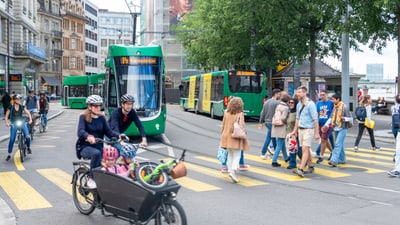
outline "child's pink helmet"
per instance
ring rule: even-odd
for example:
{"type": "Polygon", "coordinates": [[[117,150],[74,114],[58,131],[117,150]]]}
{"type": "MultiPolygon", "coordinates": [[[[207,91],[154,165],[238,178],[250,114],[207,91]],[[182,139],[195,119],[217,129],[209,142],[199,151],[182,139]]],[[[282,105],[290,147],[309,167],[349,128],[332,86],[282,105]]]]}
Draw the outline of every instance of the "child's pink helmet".
{"type": "Polygon", "coordinates": [[[119,155],[117,149],[113,147],[106,147],[103,151],[103,159],[117,159],[119,155]]]}

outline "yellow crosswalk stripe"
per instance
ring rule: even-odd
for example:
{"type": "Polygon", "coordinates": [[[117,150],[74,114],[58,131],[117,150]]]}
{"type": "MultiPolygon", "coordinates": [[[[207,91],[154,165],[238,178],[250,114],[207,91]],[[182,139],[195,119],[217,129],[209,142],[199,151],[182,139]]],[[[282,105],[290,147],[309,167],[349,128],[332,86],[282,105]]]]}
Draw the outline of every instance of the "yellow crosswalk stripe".
{"type": "MultiPolygon", "coordinates": [[[[278,179],[289,181],[302,181],[311,180],[308,178],[302,178],[296,175],[292,174],[285,173],[283,172],[279,172],[262,168],[258,168],[253,166],[251,167],[250,167],[248,171],[251,172],[275,178],[278,179]]],[[[197,158],[206,161],[219,164],[219,160],[215,159],[209,157],[199,156],[195,158],[197,158]]],[[[246,160],[251,160],[248,158],[252,158],[247,155],[245,156],[246,160]]],[[[262,161],[265,162],[265,160],[262,161]]]]}
{"type": "MultiPolygon", "coordinates": [[[[325,169],[320,167],[315,167],[314,174],[318,174],[319,175],[328,177],[333,178],[346,177],[351,175],[347,173],[345,173],[339,172],[325,169]]],[[[255,161],[268,164],[269,166],[272,162],[272,159],[266,159],[264,160],[259,157],[260,156],[249,155],[245,155],[245,159],[248,160],[255,161]]],[[[279,163],[284,164],[284,162],[282,161],[278,161],[279,163]]],[[[304,180],[304,178],[299,178],[302,180],[304,180]]],[[[294,175],[297,177],[299,176],[294,175]]],[[[280,172],[275,172],[278,173],[280,172]]]]}
{"type": "Polygon", "coordinates": [[[17,169],[17,170],[21,171],[25,170],[25,168],[21,162],[20,157],[20,151],[21,150],[17,149],[14,156],[14,163],[17,169]]]}
{"type": "Polygon", "coordinates": [[[47,179],[56,185],[69,194],[72,195],[72,187],[71,185],[72,175],[65,172],[58,168],[50,168],[46,169],[39,169],[37,170],[39,174],[40,174],[47,179]]]}
{"type": "MultiPolygon", "coordinates": [[[[185,163],[186,167],[190,170],[191,170],[214,177],[219,179],[223,179],[230,182],[230,180],[227,174],[223,174],[218,170],[207,168],[203,166],[200,166],[186,162],[185,163]]],[[[244,176],[241,174],[238,175],[239,181],[239,185],[250,187],[248,186],[256,186],[263,185],[267,184],[267,183],[244,176]]]]}
{"type": "Polygon", "coordinates": [[[387,163],[389,162],[384,162],[375,160],[371,160],[358,158],[350,157],[346,157],[346,159],[351,161],[364,163],[372,165],[380,165],[390,167],[390,168],[393,167],[393,162],[387,163]]]}
{"type": "MultiPolygon", "coordinates": [[[[337,167],[340,168],[354,168],[361,169],[366,171],[366,173],[378,173],[385,172],[384,170],[378,169],[367,167],[355,165],[346,163],[347,164],[338,164],[337,167]]],[[[325,161],[320,164],[327,166],[331,167],[330,166],[327,161],[325,161]]]]}
{"type": "Polygon", "coordinates": [[[216,186],[205,183],[188,177],[183,177],[175,180],[178,183],[182,186],[188,189],[198,192],[212,191],[217,190],[218,190],[222,189],[216,186]]]}
{"type": "Polygon", "coordinates": [[[0,172],[0,185],[14,203],[16,207],[20,210],[26,210],[42,208],[48,208],[53,206],[41,195],[21,177],[15,172],[0,172]]]}
{"type": "Polygon", "coordinates": [[[392,161],[394,153],[389,154],[388,156],[384,156],[377,153],[381,153],[379,152],[374,152],[370,151],[369,153],[358,152],[350,151],[346,151],[346,155],[350,155],[355,156],[365,157],[377,159],[382,159],[392,161]]]}
{"type": "Polygon", "coordinates": [[[391,148],[381,148],[381,150],[379,151],[374,151],[370,149],[366,148],[360,148],[359,146],[358,151],[359,152],[354,152],[354,148],[345,148],[346,152],[346,154],[351,153],[349,152],[356,153],[366,153],[380,155],[386,155],[393,156],[394,152],[395,154],[395,149],[391,148]]]}

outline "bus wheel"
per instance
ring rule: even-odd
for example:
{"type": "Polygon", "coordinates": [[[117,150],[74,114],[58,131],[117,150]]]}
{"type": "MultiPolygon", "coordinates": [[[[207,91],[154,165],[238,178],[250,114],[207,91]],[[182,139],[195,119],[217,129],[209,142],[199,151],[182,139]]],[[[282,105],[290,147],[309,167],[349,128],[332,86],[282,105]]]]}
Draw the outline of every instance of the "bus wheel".
{"type": "Polygon", "coordinates": [[[215,119],[214,108],[213,104],[211,107],[210,113],[210,117],[213,119],[215,119]]]}

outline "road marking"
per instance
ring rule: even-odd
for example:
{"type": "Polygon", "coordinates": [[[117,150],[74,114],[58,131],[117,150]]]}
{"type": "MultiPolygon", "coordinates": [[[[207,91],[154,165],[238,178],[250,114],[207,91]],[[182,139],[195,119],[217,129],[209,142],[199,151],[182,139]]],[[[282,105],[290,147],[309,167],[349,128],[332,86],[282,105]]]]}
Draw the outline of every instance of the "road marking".
{"type": "Polygon", "coordinates": [[[15,172],[0,172],[0,185],[14,203],[16,207],[20,210],[26,210],[42,208],[49,208],[53,206],[41,195],[22,178],[15,172]]]}
{"type": "Polygon", "coordinates": [[[346,154],[350,152],[357,154],[362,152],[363,153],[367,153],[377,155],[389,155],[393,156],[394,152],[395,154],[395,149],[391,148],[381,148],[381,150],[377,151],[373,151],[372,149],[362,148],[359,147],[358,150],[358,152],[354,152],[354,148],[345,148],[346,152],[346,154]]]}
{"type": "Polygon", "coordinates": [[[384,156],[376,154],[373,153],[379,153],[377,152],[372,152],[366,153],[350,151],[346,151],[346,155],[360,156],[363,157],[377,159],[382,159],[392,161],[393,159],[393,155],[394,153],[389,154],[389,156],[384,156]]]}
{"type": "MultiPolygon", "coordinates": [[[[255,167],[253,166],[249,168],[248,171],[251,172],[267,176],[276,178],[277,179],[289,181],[302,181],[311,180],[308,178],[302,178],[296,175],[294,175],[282,172],[278,172],[271,170],[263,168],[255,167]]],[[[196,158],[206,161],[219,164],[221,163],[216,159],[211,158],[209,157],[197,156],[196,158]]],[[[250,155],[247,155],[245,156],[246,160],[251,160],[249,156],[250,155]]]]}
{"type": "MultiPolygon", "coordinates": [[[[20,150],[18,149],[16,149],[16,151],[14,155],[14,163],[17,169],[17,170],[21,171],[25,170],[25,169],[22,162],[21,163],[20,156],[20,150]]],[[[26,160],[26,158],[23,159],[26,160]]]]}
{"type": "MultiPolygon", "coordinates": [[[[227,181],[231,182],[227,174],[223,174],[218,170],[207,168],[203,166],[199,166],[191,163],[185,162],[186,167],[190,170],[191,170],[214,177],[214,178],[223,179],[227,181]]],[[[240,174],[239,177],[238,175],[239,180],[238,184],[244,186],[248,187],[251,186],[255,186],[266,185],[267,183],[244,176],[240,174]]]]}
{"type": "Polygon", "coordinates": [[[47,179],[56,185],[69,194],[72,195],[72,187],[71,185],[72,175],[69,174],[65,172],[58,168],[49,168],[47,169],[39,169],[37,170],[39,174],[40,174],[47,179]]]}
{"type": "Polygon", "coordinates": [[[188,189],[198,192],[212,191],[217,190],[218,190],[222,189],[216,186],[205,183],[188,177],[183,177],[175,180],[178,183],[182,186],[188,189]]]}
{"type": "MultiPolygon", "coordinates": [[[[338,164],[337,167],[342,169],[347,168],[355,168],[362,169],[366,171],[366,173],[380,173],[385,172],[385,170],[377,169],[368,167],[360,166],[355,165],[346,163],[347,164],[338,164]]],[[[329,162],[325,161],[320,164],[331,167],[328,163],[329,162]]]]}
{"type": "Polygon", "coordinates": [[[351,157],[346,157],[347,160],[358,162],[369,164],[371,165],[372,164],[386,166],[392,168],[394,164],[393,163],[392,161],[391,163],[379,161],[373,160],[363,159],[351,157]]]}

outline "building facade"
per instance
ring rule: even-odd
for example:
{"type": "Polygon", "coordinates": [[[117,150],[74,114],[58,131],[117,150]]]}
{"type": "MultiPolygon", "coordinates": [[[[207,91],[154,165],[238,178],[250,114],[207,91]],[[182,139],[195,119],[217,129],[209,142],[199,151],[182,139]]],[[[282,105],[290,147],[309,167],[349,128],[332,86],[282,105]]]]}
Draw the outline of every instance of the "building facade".
{"type": "Polygon", "coordinates": [[[62,65],[62,33],[61,29],[62,25],[62,18],[60,12],[61,0],[38,0],[37,17],[37,27],[40,33],[39,38],[39,47],[45,50],[47,56],[47,60],[41,67],[38,78],[39,90],[48,92],[50,94],[61,95],[62,65]]]}
{"type": "Polygon", "coordinates": [[[63,77],[74,75],[81,75],[85,74],[85,30],[86,18],[84,15],[84,7],[83,0],[61,0],[61,7],[60,12],[63,18],[63,35],[62,48],[63,52],[62,65],[62,73],[63,77]]]}
{"type": "Polygon", "coordinates": [[[100,39],[100,56],[101,60],[99,66],[101,71],[105,71],[104,63],[107,56],[108,50],[108,46],[114,44],[131,44],[132,42],[133,27],[131,14],[127,13],[119,12],[111,12],[106,9],[99,9],[99,20],[98,27],[100,39]]]}
{"type": "Polygon", "coordinates": [[[39,47],[40,33],[37,26],[38,21],[37,14],[37,0],[10,0],[8,1],[0,1],[1,32],[0,57],[0,75],[2,83],[0,83],[1,91],[6,91],[24,94],[29,90],[38,90],[39,83],[38,81],[41,68],[48,59],[45,50],[39,47]]]}
{"type": "Polygon", "coordinates": [[[84,7],[85,11],[84,11],[86,19],[85,30],[85,70],[87,75],[101,73],[100,66],[100,47],[99,49],[100,43],[100,39],[98,33],[98,7],[89,1],[85,0],[84,3],[84,7]]]}

